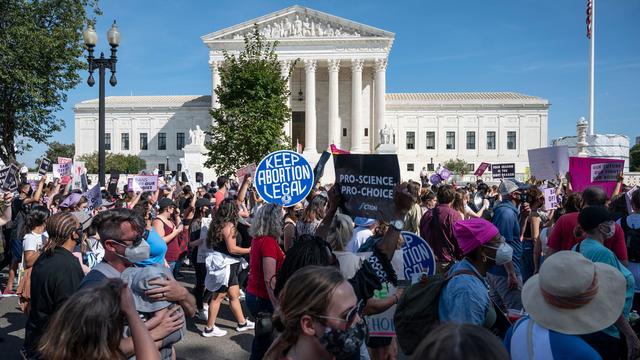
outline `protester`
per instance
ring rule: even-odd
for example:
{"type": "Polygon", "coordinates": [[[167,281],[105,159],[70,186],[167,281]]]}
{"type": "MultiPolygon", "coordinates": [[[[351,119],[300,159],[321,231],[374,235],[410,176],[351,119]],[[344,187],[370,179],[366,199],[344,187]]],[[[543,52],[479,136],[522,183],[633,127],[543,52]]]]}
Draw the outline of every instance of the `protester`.
{"type": "Polygon", "coordinates": [[[149,257],[137,263],[137,265],[142,266],[156,265],[161,266],[169,265],[168,264],[165,259],[168,247],[167,244],[152,224],[154,222],[151,218],[151,210],[152,206],[148,200],[140,200],[132,210],[145,220],[145,228],[142,236],[146,241],[149,247],[149,257]]]}
{"type": "Polygon", "coordinates": [[[325,194],[320,193],[311,200],[308,206],[304,211],[302,217],[296,222],[296,228],[297,236],[299,237],[303,235],[313,235],[324,217],[326,212],[325,207],[327,204],[327,198],[325,194]]]}
{"type": "Polygon", "coordinates": [[[356,227],[353,231],[352,236],[349,242],[346,247],[346,250],[354,253],[358,252],[360,248],[370,237],[374,235],[375,228],[378,226],[378,222],[374,219],[359,217],[355,217],[354,222],[356,227]]]}
{"type": "Polygon", "coordinates": [[[636,310],[640,310],[640,191],[636,190],[631,197],[631,204],[633,213],[623,217],[616,222],[623,230],[625,237],[625,242],[627,245],[627,251],[629,259],[628,268],[634,276],[635,284],[634,292],[633,309],[636,310]]]}
{"type": "Polygon", "coordinates": [[[575,251],[561,251],[544,262],[539,274],[533,276],[524,286],[522,293],[522,300],[528,315],[516,322],[508,331],[504,342],[513,359],[539,358],[550,359],[601,359],[600,354],[578,335],[599,332],[616,322],[623,310],[626,284],[624,278],[616,268],[599,262],[595,264],[575,251]],[[557,276],[557,274],[570,274],[570,276],[557,276]]]}
{"type": "Polygon", "coordinates": [[[74,215],[68,213],[58,213],[49,218],[46,228],[49,238],[43,249],[43,253],[39,256],[34,265],[31,273],[30,302],[31,309],[29,312],[25,330],[24,353],[27,358],[38,357],[38,343],[52,316],[77,289],[84,276],[84,273],[77,258],[73,256],[72,252],[82,236],[79,230],[80,224],[74,215]]]}
{"type": "Polygon", "coordinates": [[[550,215],[545,225],[540,232],[538,239],[534,245],[534,252],[533,256],[534,266],[534,274],[538,273],[540,267],[544,260],[548,255],[548,238],[550,234],[553,230],[553,228],[560,217],[566,214],[565,209],[563,208],[557,208],[552,210],[550,215]]]}
{"type": "Polygon", "coordinates": [[[421,192],[420,201],[421,199],[421,205],[422,215],[424,215],[428,210],[433,209],[436,205],[437,207],[437,201],[436,196],[434,192],[426,188],[423,188],[421,192]]]}
{"type": "Polygon", "coordinates": [[[283,249],[285,252],[289,250],[298,236],[296,227],[296,223],[302,218],[304,208],[301,203],[286,208],[285,213],[283,231],[283,249]]]}
{"type": "Polygon", "coordinates": [[[206,258],[207,274],[205,280],[205,286],[210,292],[215,292],[209,304],[207,325],[201,334],[205,337],[221,337],[226,335],[228,331],[218,328],[215,324],[221,303],[225,296],[228,295],[231,310],[237,322],[236,331],[243,332],[254,328],[255,324],[243,315],[240,299],[240,291],[238,275],[244,260],[241,256],[250,253],[250,248],[239,247],[236,242],[236,226],[238,219],[238,208],[234,199],[227,199],[220,203],[208,231],[206,242],[207,247],[210,251],[206,258]]]}
{"type": "Polygon", "coordinates": [[[30,281],[32,268],[39,256],[48,238],[46,230],[46,222],[50,214],[48,209],[43,206],[34,206],[27,216],[26,223],[24,229],[27,233],[23,237],[23,254],[21,262],[22,273],[16,293],[19,298],[19,304],[23,312],[28,313],[29,309],[30,295],[30,281]]]}
{"type": "Polygon", "coordinates": [[[224,176],[220,176],[217,180],[217,186],[218,188],[214,195],[216,206],[219,207],[225,199],[228,193],[229,187],[229,182],[228,178],[224,176]]]}
{"type": "Polygon", "coordinates": [[[206,321],[208,318],[208,308],[206,312],[204,308],[205,288],[204,284],[207,270],[205,265],[206,249],[205,241],[208,228],[211,222],[211,212],[215,205],[209,199],[201,198],[196,201],[195,215],[189,227],[189,234],[191,253],[190,260],[194,267],[196,279],[193,294],[196,300],[197,312],[198,318],[206,321]]]}
{"type": "Polygon", "coordinates": [[[522,266],[521,271],[523,282],[525,282],[535,273],[536,267],[534,259],[534,249],[541,246],[535,244],[539,239],[541,229],[542,219],[547,217],[547,214],[542,211],[542,208],[544,204],[544,196],[540,190],[535,187],[531,187],[528,191],[528,195],[531,201],[529,204],[530,208],[530,212],[526,218],[524,227],[522,230],[522,266]]]}
{"type": "Polygon", "coordinates": [[[136,312],[132,295],[126,284],[117,279],[110,279],[101,285],[91,289],[79,291],[70,297],[53,317],[40,342],[39,350],[43,359],[52,360],[70,360],[91,358],[97,360],[126,359],[119,347],[123,332],[125,320],[131,330],[135,353],[135,358],[139,360],[151,360],[160,359],[160,355],[149,332],[136,312]]]}
{"type": "Polygon", "coordinates": [[[340,270],[343,276],[348,279],[354,276],[357,271],[360,267],[362,262],[362,258],[352,252],[346,250],[346,249],[354,231],[354,224],[349,216],[342,214],[336,214],[333,219],[331,225],[331,229],[327,237],[327,240],[340,267],[340,270]]]}
{"type": "Polygon", "coordinates": [[[167,248],[165,258],[168,263],[170,268],[173,272],[180,257],[181,250],[178,237],[183,230],[184,227],[178,213],[177,207],[174,201],[169,198],[163,198],[158,203],[159,208],[157,217],[153,221],[153,227],[166,244],[167,248]]]}
{"type": "Polygon", "coordinates": [[[521,188],[513,182],[509,180],[503,180],[499,187],[499,192],[503,200],[494,209],[494,214],[491,220],[512,250],[512,261],[495,265],[488,270],[487,279],[490,285],[491,298],[500,306],[509,309],[522,310],[521,295],[522,281],[521,268],[522,246],[520,239],[520,205],[524,205],[521,198],[521,188]]]}
{"type": "MultiPolygon", "coordinates": [[[[415,234],[419,234],[420,230],[419,229],[420,222],[422,215],[422,211],[418,202],[416,201],[412,206],[406,216],[404,220],[404,226],[403,230],[411,232],[415,234]]],[[[416,182],[410,181],[407,183],[409,184],[408,189],[412,194],[416,200],[419,198],[420,188],[420,184],[416,182]]]]}
{"type": "Polygon", "coordinates": [[[463,260],[452,266],[447,275],[450,279],[441,292],[438,308],[438,317],[441,322],[449,322],[474,324],[490,328],[496,320],[496,311],[488,295],[488,286],[485,279],[488,269],[495,265],[503,265],[511,260],[509,247],[494,225],[483,219],[471,219],[456,222],[453,226],[454,234],[462,251],[465,256],[463,260]]]}
{"type": "MultiPolygon", "coordinates": [[[[578,223],[578,212],[572,212],[567,207],[567,214],[561,217],[556,224],[553,231],[549,237],[549,256],[558,251],[563,250],[569,250],[575,245],[585,238],[584,233],[576,233],[575,229],[578,223]]],[[[618,225],[616,225],[615,233],[610,237],[605,239],[604,246],[611,250],[622,263],[626,266],[628,262],[626,246],[623,229],[618,225]]],[[[607,196],[604,190],[598,186],[589,186],[582,193],[582,208],[593,206],[605,206],[607,200],[607,196]]]]}
{"type": "Polygon", "coordinates": [[[496,360],[509,360],[509,355],[500,342],[500,339],[487,330],[479,326],[467,324],[453,324],[449,323],[440,326],[431,331],[427,337],[423,340],[415,351],[411,358],[417,360],[483,360],[487,359],[496,360]]]}
{"type": "MultiPolygon", "coordinates": [[[[284,253],[278,244],[277,239],[281,238],[283,226],[282,209],[278,204],[266,204],[259,209],[252,220],[251,233],[253,237],[250,255],[249,275],[246,299],[247,305],[253,318],[269,318],[279,303],[274,293],[276,275],[280,269],[284,260],[284,253]]],[[[256,334],[252,343],[250,359],[262,359],[271,344],[271,334],[256,334]]]]}
{"type": "Polygon", "coordinates": [[[633,301],[635,282],[632,274],[615,255],[612,251],[606,248],[603,243],[607,239],[611,238],[615,232],[617,227],[610,213],[603,206],[589,206],[582,209],[578,217],[578,223],[586,238],[574,246],[574,250],[593,262],[607,264],[618,270],[624,277],[626,281],[626,290],[624,308],[615,325],[594,333],[583,335],[583,339],[589,343],[604,359],[616,359],[620,357],[623,343],[620,335],[623,335],[630,353],[640,357],[640,342],[628,323],[629,315],[633,301]]]}
{"type": "Polygon", "coordinates": [[[426,212],[423,216],[420,222],[420,236],[427,241],[434,253],[439,273],[445,273],[452,264],[457,260],[462,259],[462,253],[460,249],[453,233],[453,224],[458,221],[462,220],[460,214],[451,207],[455,197],[455,189],[450,185],[443,185],[437,189],[437,196],[438,206],[426,212]]]}

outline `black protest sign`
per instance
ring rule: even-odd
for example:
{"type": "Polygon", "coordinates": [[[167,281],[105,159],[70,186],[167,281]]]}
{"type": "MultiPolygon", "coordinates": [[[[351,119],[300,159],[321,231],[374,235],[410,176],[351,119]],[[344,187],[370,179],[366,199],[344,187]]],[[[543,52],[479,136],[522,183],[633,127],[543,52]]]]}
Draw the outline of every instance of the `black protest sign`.
{"type": "Polygon", "coordinates": [[[493,179],[512,178],[515,178],[515,164],[513,163],[508,163],[506,164],[494,164],[491,166],[492,174],[493,179]]]}
{"type": "Polygon", "coordinates": [[[52,163],[51,160],[50,160],[46,158],[42,158],[40,162],[39,170],[38,171],[39,175],[46,175],[50,168],[52,163]]]}
{"type": "Polygon", "coordinates": [[[17,190],[18,186],[18,180],[17,176],[20,169],[15,164],[11,164],[7,169],[6,175],[4,177],[1,188],[5,191],[13,191],[17,190]]]}
{"type": "Polygon", "coordinates": [[[196,172],[195,175],[195,181],[198,183],[203,183],[203,173],[201,172],[196,172]]]}
{"type": "Polygon", "coordinates": [[[107,190],[113,197],[117,197],[118,191],[117,187],[120,175],[120,173],[115,170],[112,169],[110,172],[110,177],[107,190]]]}
{"type": "Polygon", "coordinates": [[[400,182],[400,172],[397,155],[393,154],[340,154],[333,156],[336,180],[336,184],[339,188],[343,198],[342,208],[343,212],[351,216],[357,216],[386,221],[392,220],[394,216],[394,203],[393,199],[395,186],[400,182]]]}
{"type": "Polygon", "coordinates": [[[324,151],[321,156],[318,162],[315,166],[313,171],[314,177],[314,187],[318,184],[320,180],[323,175],[325,166],[327,162],[331,156],[331,152],[324,151]]]}

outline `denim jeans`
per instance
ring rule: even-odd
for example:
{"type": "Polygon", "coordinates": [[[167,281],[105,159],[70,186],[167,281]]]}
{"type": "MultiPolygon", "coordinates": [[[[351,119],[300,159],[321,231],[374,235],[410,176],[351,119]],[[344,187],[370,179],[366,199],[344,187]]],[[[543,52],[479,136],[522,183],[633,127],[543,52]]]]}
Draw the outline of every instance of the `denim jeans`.
{"type": "Polygon", "coordinates": [[[531,240],[524,240],[522,243],[521,267],[522,279],[524,284],[533,275],[535,270],[533,254],[534,252],[534,242],[531,240]]]}
{"type": "MultiPolygon", "coordinates": [[[[256,319],[259,313],[264,312],[273,313],[274,310],[270,300],[263,299],[252,294],[246,292],[246,304],[252,317],[256,319]]],[[[250,360],[258,360],[262,359],[264,355],[269,348],[272,342],[272,337],[269,333],[261,336],[255,336],[252,342],[250,360]]]]}

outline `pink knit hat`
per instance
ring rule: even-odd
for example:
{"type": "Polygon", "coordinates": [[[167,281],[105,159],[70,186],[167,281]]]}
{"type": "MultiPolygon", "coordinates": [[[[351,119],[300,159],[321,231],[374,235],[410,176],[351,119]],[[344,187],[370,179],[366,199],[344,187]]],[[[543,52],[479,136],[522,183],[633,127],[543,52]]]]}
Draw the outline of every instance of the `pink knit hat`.
{"type": "Polygon", "coordinates": [[[458,221],[453,224],[453,231],[460,248],[465,255],[466,255],[482,245],[487,243],[495,237],[499,232],[497,228],[490,222],[481,218],[476,218],[474,219],[464,220],[458,221]]]}

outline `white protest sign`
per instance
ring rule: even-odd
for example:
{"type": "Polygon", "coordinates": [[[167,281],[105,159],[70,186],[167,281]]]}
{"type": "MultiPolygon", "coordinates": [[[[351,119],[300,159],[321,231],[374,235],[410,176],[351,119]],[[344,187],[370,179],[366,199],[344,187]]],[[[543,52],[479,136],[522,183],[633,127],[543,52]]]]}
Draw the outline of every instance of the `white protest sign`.
{"type": "Polygon", "coordinates": [[[181,170],[185,175],[187,178],[188,183],[192,189],[192,191],[196,191],[198,187],[197,182],[196,184],[195,179],[188,166],[187,167],[186,159],[182,158],[180,158],[180,162],[182,166],[182,170],[181,170]]]}
{"type": "Polygon", "coordinates": [[[85,198],[87,198],[88,202],[87,210],[91,211],[100,207],[102,203],[102,200],[100,188],[100,184],[96,184],[93,188],[88,191],[84,193],[85,198]]]}
{"type": "Polygon", "coordinates": [[[560,174],[565,174],[569,169],[569,165],[568,146],[555,146],[528,150],[528,157],[532,176],[540,180],[553,180],[560,174]]]}
{"type": "Polygon", "coordinates": [[[86,168],[85,167],[84,162],[79,161],[72,164],[72,175],[73,179],[72,188],[75,189],[80,189],[84,190],[83,188],[83,184],[82,175],[87,173],[86,172],[86,168]]]}
{"type": "Polygon", "coordinates": [[[136,175],[128,179],[128,187],[129,191],[140,192],[155,192],[158,188],[158,175],[136,175]]]}
{"type": "Polygon", "coordinates": [[[595,163],[591,165],[591,182],[616,182],[619,173],[623,172],[624,168],[624,162],[610,162],[608,163],[595,163]]]}
{"type": "Polygon", "coordinates": [[[545,201],[545,205],[544,205],[546,210],[550,210],[555,209],[558,205],[558,199],[556,193],[556,189],[554,188],[543,188],[545,189],[541,189],[543,193],[545,201]]]}
{"type": "Polygon", "coordinates": [[[71,174],[72,163],[65,163],[63,164],[53,164],[53,174],[54,178],[60,178],[63,176],[70,176],[71,174]]]}

